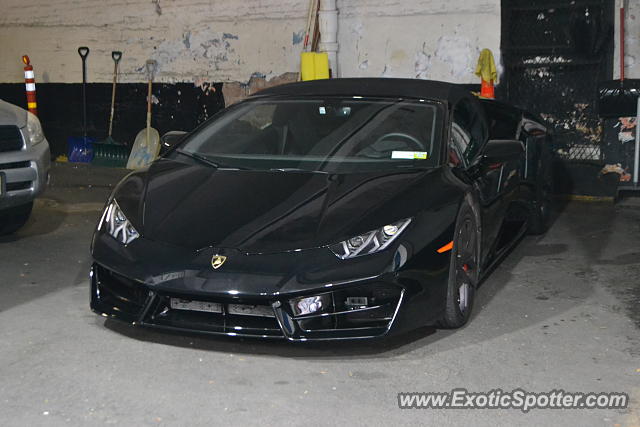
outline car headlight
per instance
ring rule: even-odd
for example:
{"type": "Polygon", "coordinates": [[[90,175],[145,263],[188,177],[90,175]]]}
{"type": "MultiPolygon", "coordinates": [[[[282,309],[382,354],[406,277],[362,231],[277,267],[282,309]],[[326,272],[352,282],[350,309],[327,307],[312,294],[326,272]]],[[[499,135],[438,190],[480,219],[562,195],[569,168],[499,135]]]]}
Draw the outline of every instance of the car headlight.
{"type": "Polygon", "coordinates": [[[139,233],[137,231],[125,216],[121,209],[114,199],[107,207],[99,224],[98,229],[99,231],[103,226],[106,232],[114,238],[124,244],[128,244],[139,237],[139,233]]]}
{"type": "Polygon", "coordinates": [[[411,222],[411,217],[385,226],[379,229],[371,231],[330,246],[331,251],[340,259],[348,259],[356,257],[375,253],[385,249],[394,241],[411,222]]]}
{"type": "Polygon", "coordinates": [[[29,142],[32,146],[38,144],[44,140],[44,134],[38,117],[31,113],[27,111],[27,122],[26,129],[27,137],[29,142]]]}

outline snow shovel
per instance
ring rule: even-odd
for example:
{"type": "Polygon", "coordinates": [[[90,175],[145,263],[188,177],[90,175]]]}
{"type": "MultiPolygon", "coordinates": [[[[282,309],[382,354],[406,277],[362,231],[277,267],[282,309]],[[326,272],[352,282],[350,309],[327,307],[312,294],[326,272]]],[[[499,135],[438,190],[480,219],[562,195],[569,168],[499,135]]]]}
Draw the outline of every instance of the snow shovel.
{"type": "Polygon", "coordinates": [[[147,60],[146,65],[148,80],[147,111],[147,126],[137,134],[127,164],[127,169],[137,169],[146,167],[154,161],[158,155],[160,150],[160,139],[158,131],[151,126],[152,83],[157,63],[153,60],[147,60]]]}
{"type": "Polygon", "coordinates": [[[123,144],[116,142],[112,137],[113,124],[115,108],[115,101],[118,73],[118,65],[123,53],[119,51],[112,51],[112,58],[114,61],[114,69],[112,91],[110,115],[109,122],[108,135],[106,139],[100,142],[94,143],[94,155],[92,163],[99,166],[125,167],[128,156],[128,152],[127,147],[123,144]]]}
{"type": "Polygon", "coordinates": [[[86,61],[91,49],[87,47],[83,46],[78,48],[78,54],[80,55],[82,62],[82,77],[83,81],[82,86],[82,121],[83,137],[68,137],[68,157],[70,162],[82,162],[86,163],[91,161],[93,153],[92,143],[96,140],[87,136],[87,109],[86,94],[87,78],[86,61]]]}

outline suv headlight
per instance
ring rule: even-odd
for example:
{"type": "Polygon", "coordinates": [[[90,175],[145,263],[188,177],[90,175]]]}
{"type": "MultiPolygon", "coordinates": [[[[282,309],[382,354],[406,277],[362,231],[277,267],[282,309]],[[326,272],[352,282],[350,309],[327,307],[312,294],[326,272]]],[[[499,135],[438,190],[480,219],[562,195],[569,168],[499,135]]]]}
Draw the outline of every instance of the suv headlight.
{"type": "Polygon", "coordinates": [[[38,144],[44,140],[44,135],[39,119],[35,115],[30,112],[27,112],[27,122],[26,129],[27,137],[29,142],[31,146],[38,144]]]}
{"type": "Polygon", "coordinates": [[[332,252],[340,259],[348,259],[356,257],[375,253],[385,249],[401,234],[411,221],[411,217],[385,226],[379,229],[371,231],[336,244],[329,246],[332,252]]]}
{"type": "Polygon", "coordinates": [[[128,244],[139,237],[139,234],[126,217],[115,200],[113,200],[107,207],[104,212],[98,228],[99,231],[103,226],[106,232],[114,238],[124,244],[128,244]]]}

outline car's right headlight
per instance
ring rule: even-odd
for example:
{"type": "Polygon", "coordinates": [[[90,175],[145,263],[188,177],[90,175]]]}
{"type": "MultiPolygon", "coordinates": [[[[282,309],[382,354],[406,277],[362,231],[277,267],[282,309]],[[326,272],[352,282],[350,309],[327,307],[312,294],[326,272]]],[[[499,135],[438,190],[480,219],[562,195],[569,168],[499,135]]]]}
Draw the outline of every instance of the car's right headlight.
{"type": "Polygon", "coordinates": [[[101,230],[103,226],[106,232],[114,238],[124,244],[128,244],[139,237],[139,234],[126,217],[121,209],[115,200],[112,200],[106,208],[104,212],[101,220],[98,226],[98,230],[101,230]]]}
{"type": "Polygon", "coordinates": [[[351,238],[342,242],[329,246],[330,250],[340,259],[349,259],[365,255],[376,253],[386,248],[404,231],[411,221],[411,217],[387,225],[378,229],[351,238]]]}
{"type": "Polygon", "coordinates": [[[27,120],[26,131],[28,140],[31,146],[33,146],[43,141],[44,139],[44,134],[39,120],[37,116],[30,112],[27,112],[27,120]]]}

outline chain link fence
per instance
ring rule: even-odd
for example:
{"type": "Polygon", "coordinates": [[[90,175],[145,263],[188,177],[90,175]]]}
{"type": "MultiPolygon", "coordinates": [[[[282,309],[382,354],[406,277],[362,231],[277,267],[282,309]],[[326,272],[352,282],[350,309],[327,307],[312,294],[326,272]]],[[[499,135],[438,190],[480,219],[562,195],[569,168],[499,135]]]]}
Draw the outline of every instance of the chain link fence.
{"type": "Polygon", "coordinates": [[[543,0],[535,1],[503,0],[503,28],[502,41],[505,69],[506,96],[510,102],[541,116],[555,132],[553,152],[560,159],[574,161],[603,162],[603,153],[601,148],[602,127],[597,110],[598,82],[608,78],[612,65],[613,4],[611,0],[577,0],[573,1],[543,0]]]}

